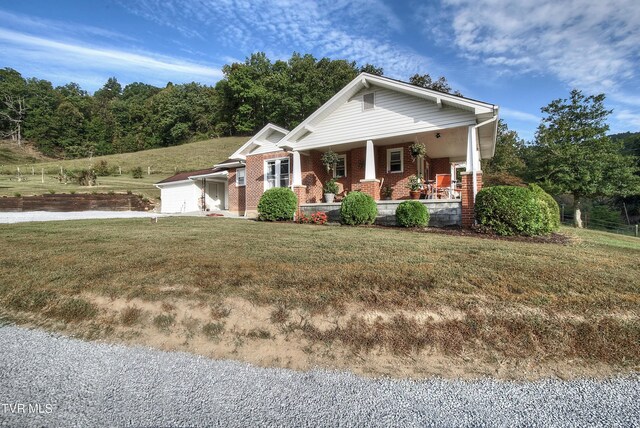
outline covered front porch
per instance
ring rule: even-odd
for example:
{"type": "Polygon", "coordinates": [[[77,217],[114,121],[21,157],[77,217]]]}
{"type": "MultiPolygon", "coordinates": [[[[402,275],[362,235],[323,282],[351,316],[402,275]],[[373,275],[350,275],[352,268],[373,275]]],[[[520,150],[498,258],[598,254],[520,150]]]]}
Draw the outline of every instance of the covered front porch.
{"type": "Polygon", "coordinates": [[[383,138],[351,142],[302,150],[292,150],[292,186],[305,213],[315,205],[317,210],[331,211],[332,205],[323,204],[323,185],[332,178],[338,183],[339,198],[353,191],[363,191],[378,201],[381,212],[396,207],[398,202],[410,198],[409,181],[413,175],[421,179],[422,199],[426,198],[435,223],[442,225],[465,224],[464,206],[473,208],[474,199],[481,186],[480,158],[492,156],[479,145],[479,133],[488,127],[496,127],[492,120],[482,124],[438,129],[402,135],[394,135],[383,138]],[[329,172],[322,162],[322,154],[330,150],[337,154],[339,160],[329,172]],[[411,146],[417,143],[425,148],[424,155],[412,156],[411,146]],[[450,210],[443,220],[433,214],[440,211],[440,206],[450,210]],[[457,204],[461,208],[453,208],[451,204],[457,204]],[[455,221],[453,212],[458,213],[455,221]],[[440,186],[436,193],[434,186],[440,186]],[[441,188],[445,182],[446,189],[441,188]]]}

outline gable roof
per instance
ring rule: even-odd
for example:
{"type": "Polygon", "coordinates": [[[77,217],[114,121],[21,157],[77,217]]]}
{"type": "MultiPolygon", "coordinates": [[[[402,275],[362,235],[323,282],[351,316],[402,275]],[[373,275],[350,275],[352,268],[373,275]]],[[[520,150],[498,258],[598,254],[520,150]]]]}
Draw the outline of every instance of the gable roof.
{"type": "Polygon", "coordinates": [[[252,153],[253,151],[261,149],[266,152],[280,150],[276,143],[280,141],[289,131],[274,124],[268,123],[249,140],[231,155],[228,160],[222,163],[228,163],[231,161],[246,160],[246,155],[252,153]]]}
{"type": "Polygon", "coordinates": [[[373,85],[431,101],[440,106],[445,105],[471,112],[481,121],[497,115],[498,108],[496,105],[435,90],[419,87],[409,83],[363,72],[287,134],[277,145],[282,148],[291,148],[296,141],[305,134],[314,132],[314,126],[326,118],[361,90],[373,85]]]}

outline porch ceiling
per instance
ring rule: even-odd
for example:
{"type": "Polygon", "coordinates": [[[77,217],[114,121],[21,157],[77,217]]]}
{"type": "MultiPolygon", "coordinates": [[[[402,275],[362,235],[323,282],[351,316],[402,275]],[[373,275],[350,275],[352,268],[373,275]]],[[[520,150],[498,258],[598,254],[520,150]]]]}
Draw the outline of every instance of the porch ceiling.
{"type": "MultiPolygon", "coordinates": [[[[468,131],[467,127],[459,127],[440,130],[393,136],[380,139],[373,140],[375,146],[385,146],[406,143],[420,142],[426,145],[427,156],[431,158],[439,158],[448,157],[453,161],[466,160],[468,131]],[[438,133],[440,137],[436,137],[438,133]]],[[[366,141],[357,141],[320,148],[316,149],[323,152],[331,150],[339,152],[346,151],[356,148],[361,148],[365,146],[366,141]]]]}

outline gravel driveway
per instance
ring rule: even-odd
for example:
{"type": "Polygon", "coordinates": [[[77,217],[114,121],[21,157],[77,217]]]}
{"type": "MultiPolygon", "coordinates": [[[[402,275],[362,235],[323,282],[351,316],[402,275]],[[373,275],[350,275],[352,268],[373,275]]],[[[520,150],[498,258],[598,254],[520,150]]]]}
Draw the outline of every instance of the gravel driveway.
{"type": "Polygon", "coordinates": [[[599,381],[587,380],[567,382],[552,380],[528,383],[506,382],[490,380],[468,381],[433,380],[417,381],[361,378],[352,374],[319,370],[303,373],[282,369],[264,369],[242,363],[212,360],[188,354],[85,342],[12,326],[0,327],[0,426],[361,426],[617,426],[621,427],[640,426],[640,378],[636,376],[599,381]],[[24,406],[20,413],[18,403],[24,406]]]}
{"type": "Polygon", "coordinates": [[[5,223],[15,223],[39,221],[74,220],[87,219],[129,218],[146,217],[159,217],[163,215],[157,213],[141,211],[87,211],[65,212],[29,211],[31,212],[0,212],[0,224],[5,223]]]}

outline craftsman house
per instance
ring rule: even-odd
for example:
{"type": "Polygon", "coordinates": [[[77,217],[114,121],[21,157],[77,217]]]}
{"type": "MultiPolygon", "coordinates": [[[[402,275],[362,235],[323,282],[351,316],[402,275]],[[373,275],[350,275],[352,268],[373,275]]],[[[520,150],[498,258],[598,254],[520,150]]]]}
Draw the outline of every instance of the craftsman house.
{"type": "Polygon", "coordinates": [[[480,160],[494,156],[497,129],[498,107],[492,104],[423,88],[384,77],[362,73],[295,128],[289,131],[269,123],[226,160],[208,169],[175,175],[156,184],[161,190],[162,212],[185,212],[203,210],[232,212],[239,215],[256,216],[259,199],[264,191],[273,187],[290,187],[297,194],[301,211],[336,211],[340,203],[327,204],[323,202],[323,184],[332,178],[338,182],[341,194],[356,191],[366,192],[378,200],[380,213],[395,212],[396,205],[409,197],[408,179],[414,174],[425,178],[423,202],[427,205],[436,224],[456,224],[469,225],[473,220],[473,201],[482,184],[480,160]],[[330,172],[321,161],[322,154],[328,151],[338,153],[338,160],[330,172]],[[410,154],[413,143],[422,143],[427,151],[416,158],[410,154]],[[426,192],[433,184],[447,185],[447,192],[426,192]]]}

